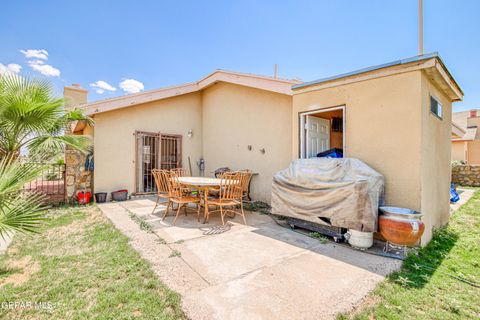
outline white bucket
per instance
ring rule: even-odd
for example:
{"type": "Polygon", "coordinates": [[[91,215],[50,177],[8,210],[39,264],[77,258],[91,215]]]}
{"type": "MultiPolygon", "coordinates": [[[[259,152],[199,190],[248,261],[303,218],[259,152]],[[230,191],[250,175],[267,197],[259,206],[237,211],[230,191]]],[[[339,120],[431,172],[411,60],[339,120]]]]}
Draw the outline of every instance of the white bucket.
{"type": "Polygon", "coordinates": [[[350,229],[349,229],[345,235],[345,237],[350,245],[357,248],[362,249],[366,249],[370,248],[373,244],[373,233],[371,232],[362,232],[350,229]]]}

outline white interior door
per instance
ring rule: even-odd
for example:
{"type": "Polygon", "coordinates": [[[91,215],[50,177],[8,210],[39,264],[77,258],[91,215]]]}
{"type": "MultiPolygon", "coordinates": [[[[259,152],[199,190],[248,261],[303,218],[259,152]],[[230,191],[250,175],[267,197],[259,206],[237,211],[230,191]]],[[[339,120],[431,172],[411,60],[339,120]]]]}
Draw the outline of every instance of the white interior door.
{"type": "Polygon", "coordinates": [[[306,115],[306,153],[307,158],[315,157],[320,152],[330,149],[330,121],[326,119],[306,115]]]}

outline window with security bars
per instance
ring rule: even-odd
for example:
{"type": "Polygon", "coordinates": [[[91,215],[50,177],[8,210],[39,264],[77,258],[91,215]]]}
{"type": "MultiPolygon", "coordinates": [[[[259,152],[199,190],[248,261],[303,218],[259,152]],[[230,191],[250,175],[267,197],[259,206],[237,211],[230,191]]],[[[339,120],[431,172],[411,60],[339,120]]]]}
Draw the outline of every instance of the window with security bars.
{"type": "Polygon", "coordinates": [[[136,149],[135,165],[136,175],[136,180],[135,193],[139,194],[156,192],[156,187],[154,178],[152,174],[152,169],[172,169],[181,167],[182,161],[182,136],[180,135],[135,131],[136,149]]]}

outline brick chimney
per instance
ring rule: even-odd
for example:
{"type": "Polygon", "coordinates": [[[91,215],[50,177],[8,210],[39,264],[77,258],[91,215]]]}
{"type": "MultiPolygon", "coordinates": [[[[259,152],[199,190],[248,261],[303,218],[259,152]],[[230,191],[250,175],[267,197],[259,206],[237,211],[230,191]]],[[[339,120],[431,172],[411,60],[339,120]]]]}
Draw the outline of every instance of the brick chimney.
{"type": "Polygon", "coordinates": [[[70,86],[65,86],[64,89],[64,98],[66,101],[66,107],[68,108],[72,108],[78,105],[84,104],[87,103],[88,91],[87,89],[83,88],[82,88],[80,84],[73,84],[70,86]]]}
{"type": "MultiPolygon", "coordinates": [[[[469,111],[469,115],[467,119],[467,127],[469,128],[480,127],[480,117],[478,117],[477,111],[479,110],[475,109],[472,109],[469,111]]],[[[476,134],[480,135],[480,131],[476,134]]]]}

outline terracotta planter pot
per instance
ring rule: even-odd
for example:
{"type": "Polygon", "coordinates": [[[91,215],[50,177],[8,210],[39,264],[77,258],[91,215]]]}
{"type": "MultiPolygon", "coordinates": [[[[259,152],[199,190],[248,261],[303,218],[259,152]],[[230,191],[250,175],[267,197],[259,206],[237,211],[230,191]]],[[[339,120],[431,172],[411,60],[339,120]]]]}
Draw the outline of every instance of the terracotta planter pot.
{"type": "Polygon", "coordinates": [[[425,227],[424,223],[420,220],[421,214],[415,211],[407,209],[392,207],[379,207],[383,214],[384,215],[380,215],[378,221],[380,234],[389,242],[392,244],[402,246],[414,246],[423,234],[425,227]]]}

